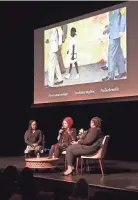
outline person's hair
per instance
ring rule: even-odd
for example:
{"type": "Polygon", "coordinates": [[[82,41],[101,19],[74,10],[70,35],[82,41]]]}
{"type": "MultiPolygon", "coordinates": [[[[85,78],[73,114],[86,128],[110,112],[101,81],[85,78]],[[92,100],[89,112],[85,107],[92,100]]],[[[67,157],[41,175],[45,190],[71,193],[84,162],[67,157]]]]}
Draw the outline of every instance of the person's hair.
{"type": "Polygon", "coordinates": [[[21,171],[20,176],[20,185],[21,193],[23,197],[23,199],[28,199],[28,197],[32,196],[30,197],[34,196],[34,188],[35,190],[34,186],[33,171],[29,168],[26,167],[21,171]]]}
{"type": "Polygon", "coordinates": [[[66,119],[65,117],[63,121],[66,121],[69,127],[69,128],[73,128],[72,127],[74,123],[72,118],[70,117],[66,117],[66,119]]]}
{"type": "Polygon", "coordinates": [[[76,35],[76,28],[72,27],[71,29],[71,33],[73,31],[76,35]]]}
{"type": "Polygon", "coordinates": [[[94,125],[99,128],[101,127],[101,124],[102,120],[98,117],[94,117],[90,120],[93,121],[94,125]]]}
{"type": "Polygon", "coordinates": [[[33,178],[33,171],[29,168],[25,167],[25,169],[24,167],[20,174],[20,177],[24,180],[32,180],[33,178]]]}
{"type": "Polygon", "coordinates": [[[20,176],[20,184],[21,188],[25,188],[24,189],[28,187],[32,187],[33,186],[32,182],[33,184],[33,171],[29,168],[26,167],[21,171],[20,176]]]}
{"type": "Polygon", "coordinates": [[[5,168],[4,173],[4,179],[7,181],[15,181],[18,177],[18,172],[16,167],[11,165],[12,166],[7,166],[9,167],[5,168]]]}
{"type": "Polygon", "coordinates": [[[28,130],[30,130],[31,132],[32,128],[31,126],[33,122],[36,122],[36,120],[31,120],[29,121],[28,130]]]}
{"type": "Polygon", "coordinates": [[[89,195],[88,194],[88,184],[86,180],[82,178],[80,178],[77,182],[75,187],[74,196],[74,197],[78,197],[85,198],[87,199],[89,195]]]}

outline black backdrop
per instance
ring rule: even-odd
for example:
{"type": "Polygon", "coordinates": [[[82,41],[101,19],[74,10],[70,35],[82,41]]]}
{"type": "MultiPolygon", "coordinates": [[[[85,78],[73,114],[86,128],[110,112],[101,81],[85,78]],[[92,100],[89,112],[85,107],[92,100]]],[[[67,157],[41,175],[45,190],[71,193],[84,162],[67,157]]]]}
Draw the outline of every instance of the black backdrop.
{"type": "Polygon", "coordinates": [[[138,138],[137,127],[138,102],[104,103],[100,104],[78,105],[71,106],[36,108],[30,109],[33,99],[33,29],[43,26],[51,24],[97,10],[114,4],[117,2],[35,2],[0,2],[0,24],[1,26],[0,35],[1,43],[0,41],[1,54],[0,58],[1,70],[1,113],[0,148],[0,155],[6,156],[23,155],[24,143],[23,137],[24,133],[27,128],[29,119],[36,119],[46,136],[46,145],[49,146],[56,141],[57,131],[60,127],[62,119],[66,116],[70,116],[73,117],[77,129],[84,127],[88,129],[90,118],[96,115],[99,116],[103,119],[103,131],[111,135],[107,157],[110,159],[138,160],[137,151],[137,142],[138,138]]]}

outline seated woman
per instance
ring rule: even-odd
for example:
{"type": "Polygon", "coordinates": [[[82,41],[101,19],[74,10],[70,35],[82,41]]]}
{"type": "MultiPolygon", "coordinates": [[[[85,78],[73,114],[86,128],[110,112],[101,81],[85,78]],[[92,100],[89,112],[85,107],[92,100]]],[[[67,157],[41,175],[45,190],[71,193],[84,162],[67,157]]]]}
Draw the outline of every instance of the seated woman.
{"type": "Polygon", "coordinates": [[[59,158],[60,154],[67,149],[67,147],[71,145],[72,142],[77,140],[77,138],[76,129],[72,128],[73,124],[73,121],[71,117],[67,117],[63,120],[62,124],[62,128],[59,130],[59,134],[57,138],[58,142],[57,144],[52,145],[50,150],[49,153],[49,158],[52,158],[53,154],[55,156],[53,157],[59,158]]]}
{"type": "Polygon", "coordinates": [[[90,122],[90,127],[89,129],[81,140],[74,142],[72,142],[72,145],[68,147],[66,153],[66,157],[68,168],[64,173],[64,175],[68,175],[72,173],[74,169],[73,164],[74,158],[82,155],[86,155],[93,154],[97,152],[101,146],[103,138],[103,135],[101,129],[101,119],[98,117],[93,117],[90,122]]]}
{"type": "Polygon", "coordinates": [[[37,153],[40,153],[42,149],[42,134],[41,130],[37,129],[37,124],[35,120],[31,120],[29,123],[29,125],[28,129],[25,133],[24,139],[26,144],[27,144],[27,147],[25,151],[25,154],[30,154],[33,150],[37,156],[37,153]]]}

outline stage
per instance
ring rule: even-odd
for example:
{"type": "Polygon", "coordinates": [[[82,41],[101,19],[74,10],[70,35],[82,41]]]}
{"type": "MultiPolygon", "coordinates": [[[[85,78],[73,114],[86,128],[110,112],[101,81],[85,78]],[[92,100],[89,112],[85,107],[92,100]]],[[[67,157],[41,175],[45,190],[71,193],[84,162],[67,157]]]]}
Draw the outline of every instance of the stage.
{"type": "MultiPolygon", "coordinates": [[[[100,171],[100,170],[97,164],[95,163],[90,163],[91,168],[90,173],[86,172],[82,175],[78,174],[71,176],[63,176],[64,165],[62,157],[59,161],[58,161],[56,170],[51,169],[43,171],[35,171],[34,174],[37,185],[42,189],[49,190],[61,190],[63,183],[66,188],[66,190],[69,194],[72,190],[72,186],[76,183],[78,179],[82,177],[86,179],[87,180],[90,187],[90,189],[91,193],[92,193],[98,190],[102,190],[113,191],[117,192],[122,193],[122,194],[127,193],[127,198],[130,193],[132,198],[132,194],[138,194],[138,162],[133,162],[111,161],[105,161],[106,170],[106,174],[103,178],[100,171]]],[[[13,165],[17,167],[19,171],[20,170],[25,166],[25,162],[24,157],[1,157],[0,160],[0,169],[2,170],[9,165],[13,165]]]]}

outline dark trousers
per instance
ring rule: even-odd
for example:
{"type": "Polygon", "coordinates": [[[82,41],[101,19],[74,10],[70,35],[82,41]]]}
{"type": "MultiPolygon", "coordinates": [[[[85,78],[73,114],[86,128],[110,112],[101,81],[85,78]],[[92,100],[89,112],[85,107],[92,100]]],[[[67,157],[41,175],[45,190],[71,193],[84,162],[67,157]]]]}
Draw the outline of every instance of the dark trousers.
{"type": "MultiPolygon", "coordinates": [[[[78,63],[76,61],[75,64],[74,62],[77,74],[79,74],[78,63]]],[[[70,64],[69,73],[70,74],[72,70],[72,64],[70,64]]]]}
{"type": "Polygon", "coordinates": [[[55,157],[58,158],[59,158],[60,154],[61,156],[62,151],[64,151],[64,148],[63,150],[62,146],[59,145],[59,143],[52,145],[51,148],[49,152],[49,156],[52,157],[53,153],[55,157]]]}
{"type": "Polygon", "coordinates": [[[113,78],[114,80],[115,72],[116,66],[118,69],[118,73],[121,74],[126,72],[125,61],[123,53],[120,42],[120,38],[116,38],[118,39],[109,39],[108,54],[108,63],[109,77],[113,78]]]}
{"type": "Polygon", "coordinates": [[[66,155],[67,165],[68,165],[72,166],[75,158],[82,155],[87,155],[96,153],[98,151],[97,147],[87,146],[83,145],[83,146],[79,144],[75,144],[70,146],[69,146],[66,151],[66,155]]]}

